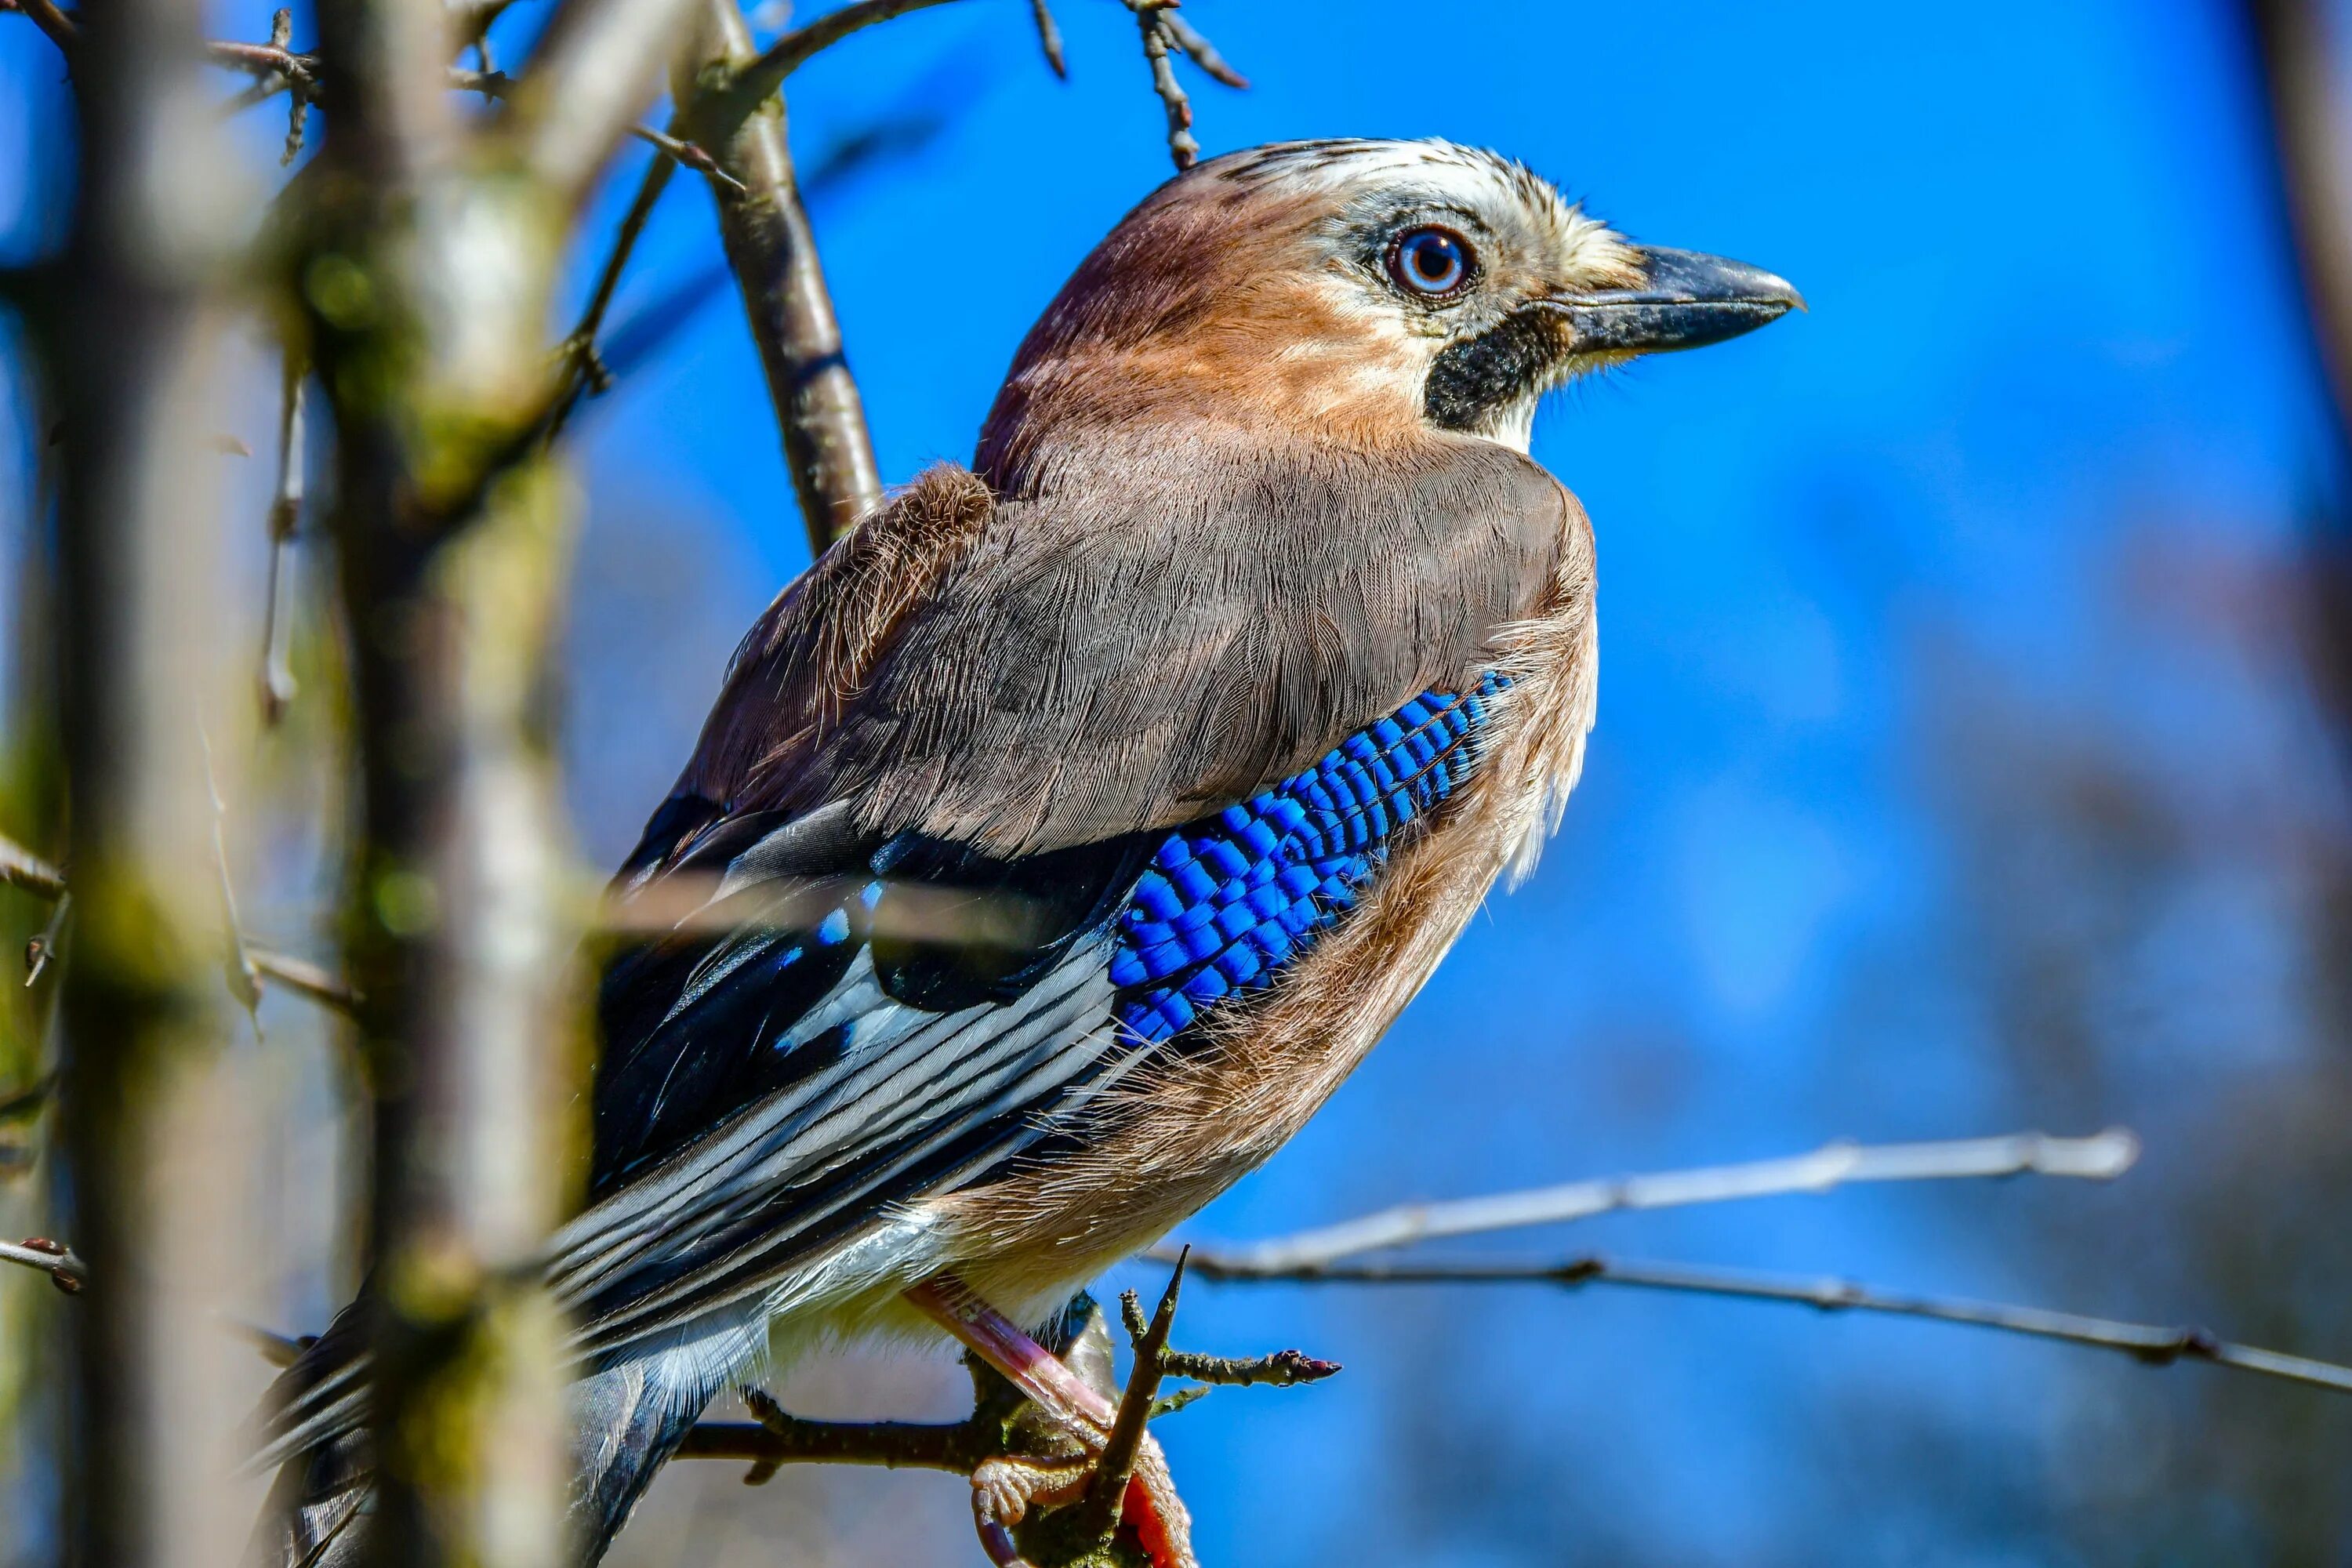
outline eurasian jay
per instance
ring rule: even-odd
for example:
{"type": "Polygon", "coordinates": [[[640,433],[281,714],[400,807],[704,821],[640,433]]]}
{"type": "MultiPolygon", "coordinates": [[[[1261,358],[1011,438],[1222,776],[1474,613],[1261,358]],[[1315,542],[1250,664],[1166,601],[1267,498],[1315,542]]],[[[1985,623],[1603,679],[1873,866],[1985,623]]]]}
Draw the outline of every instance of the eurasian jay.
{"type": "MultiPolygon", "coordinates": [[[[1441,142],[1327,141],[1274,145],[1209,160],[1153,192],[1087,258],[1020,347],[967,468],[933,468],[863,521],[782,595],[742,642],[693,756],[619,874],[618,897],[679,914],[675,931],[624,951],[604,974],[590,1205],[549,1242],[545,1279],[574,1322],[577,1516],[592,1563],[711,1397],[761,1360],[852,1337],[955,1334],[1034,1392],[1020,1331],[1263,1163],[1322,1105],[1417,991],[1497,879],[1527,874],[1578,775],[1594,711],[1593,548],[1578,500],[1527,454],[1538,402],[1577,374],[1746,332],[1801,303],[1787,281],[1740,263],[1629,242],[1517,163],[1441,142]]],[[[283,1561],[340,1564],[362,1550],[366,1373],[354,1332],[333,1331],[289,1375],[270,1454],[290,1461],[283,1561]]],[[[1158,1555],[1189,1562],[1178,1516],[1158,1555]]]]}

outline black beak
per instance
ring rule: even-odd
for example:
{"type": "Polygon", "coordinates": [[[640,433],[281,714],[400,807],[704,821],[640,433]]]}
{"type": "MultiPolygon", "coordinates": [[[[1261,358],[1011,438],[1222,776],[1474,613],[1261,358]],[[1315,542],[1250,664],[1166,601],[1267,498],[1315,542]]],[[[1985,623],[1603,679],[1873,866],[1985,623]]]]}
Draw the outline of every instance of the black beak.
{"type": "Polygon", "coordinates": [[[1791,309],[1805,310],[1803,299],[1787,280],[1755,267],[1719,257],[1664,247],[1641,247],[1642,283],[1634,288],[1557,294],[1541,301],[1567,320],[1574,333],[1573,353],[1650,353],[1698,347],[1727,340],[1768,324],[1791,309]]]}

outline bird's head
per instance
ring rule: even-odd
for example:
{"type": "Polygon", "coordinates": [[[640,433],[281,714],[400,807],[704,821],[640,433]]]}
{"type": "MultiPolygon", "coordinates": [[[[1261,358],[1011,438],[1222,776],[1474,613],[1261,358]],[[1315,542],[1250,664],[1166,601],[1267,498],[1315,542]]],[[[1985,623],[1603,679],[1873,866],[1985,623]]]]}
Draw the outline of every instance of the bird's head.
{"type": "Polygon", "coordinates": [[[1717,258],[1635,244],[1584,213],[1528,168],[1491,153],[1440,142],[1340,141],[1281,143],[1221,156],[1171,180],[1127,216],[1084,262],[1024,342],[982,437],[977,468],[1002,490],[1021,489],[1055,463],[1187,425],[1207,424],[1357,444],[1390,444],[1438,429],[1526,447],[1538,400],[1576,375],[1647,353],[1708,344],[1761,326],[1803,302],[1790,283],[1761,269],[1717,258]]]}

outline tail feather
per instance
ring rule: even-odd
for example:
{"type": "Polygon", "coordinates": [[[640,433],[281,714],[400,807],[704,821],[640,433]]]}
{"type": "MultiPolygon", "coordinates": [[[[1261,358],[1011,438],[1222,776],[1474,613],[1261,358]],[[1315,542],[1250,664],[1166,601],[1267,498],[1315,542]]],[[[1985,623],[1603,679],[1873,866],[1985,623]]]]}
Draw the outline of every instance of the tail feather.
{"type": "MultiPolygon", "coordinates": [[[[592,1568],[600,1562],[664,1463],[673,1455],[714,1394],[741,1370],[760,1343],[756,1327],[732,1320],[675,1338],[578,1381],[571,1390],[573,1476],[569,1512],[577,1568],[592,1568]]],[[[325,1438],[284,1461],[250,1554],[256,1568],[355,1568],[371,1559],[374,1487],[367,1432],[355,1428],[325,1438]]]]}

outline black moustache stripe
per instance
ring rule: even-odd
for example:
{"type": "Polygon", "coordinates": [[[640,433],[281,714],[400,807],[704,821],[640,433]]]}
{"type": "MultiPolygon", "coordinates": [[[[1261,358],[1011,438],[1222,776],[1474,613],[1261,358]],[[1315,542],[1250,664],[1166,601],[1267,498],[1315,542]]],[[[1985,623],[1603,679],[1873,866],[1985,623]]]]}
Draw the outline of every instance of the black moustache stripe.
{"type": "Polygon", "coordinates": [[[1488,426],[1496,411],[1527,396],[1545,384],[1560,351],[1555,328],[1538,310],[1517,311],[1483,334],[1452,343],[1438,355],[1428,374],[1424,390],[1424,416],[1431,424],[1450,430],[1475,430],[1488,426]]]}

